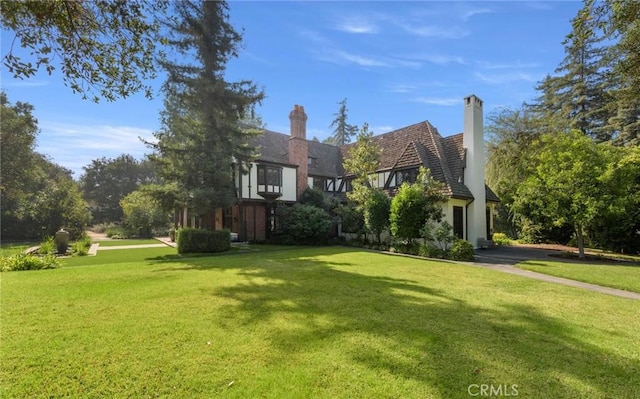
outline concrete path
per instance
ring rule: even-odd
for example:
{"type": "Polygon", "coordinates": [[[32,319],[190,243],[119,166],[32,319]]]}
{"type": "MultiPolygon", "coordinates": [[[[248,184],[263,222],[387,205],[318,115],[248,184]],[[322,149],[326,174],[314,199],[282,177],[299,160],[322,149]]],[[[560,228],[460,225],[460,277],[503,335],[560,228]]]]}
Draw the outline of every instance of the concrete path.
{"type": "Polygon", "coordinates": [[[596,292],[636,300],[640,300],[640,293],[633,292],[591,284],[565,278],[558,277],[517,268],[515,264],[528,260],[544,260],[563,261],[558,258],[549,258],[550,255],[562,253],[562,251],[538,249],[527,247],[499,247],[486,250],[480,250],[476,251],[476,256],[477,262],[468,262],[469,265],[476,266],[511,274],[558,284],[585,289],[596,292]]]}

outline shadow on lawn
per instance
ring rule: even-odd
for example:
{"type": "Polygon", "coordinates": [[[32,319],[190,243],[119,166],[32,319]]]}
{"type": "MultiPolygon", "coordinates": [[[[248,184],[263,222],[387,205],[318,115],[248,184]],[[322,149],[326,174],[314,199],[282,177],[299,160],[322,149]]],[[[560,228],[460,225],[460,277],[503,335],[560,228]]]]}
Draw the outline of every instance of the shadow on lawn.
{"type": "MultiPolygon", "coordinates": [[[[247,282],[215,290],[212,295],[236,300],[237,305],[226,307],[225,316],[248,328],[268,326],[272,318],[285,315],[295,328],[273,328],[268,332],[271,350],[285,358],[287,354],[303,353],[325,347],[328,352],[337,345],[349,348],[344,356],[370,369],[424,383],[447,398],[470,398],[469,385],[476,384],[508,385],[505,389],[516,383],[520,397],[577,397],[589,392],[595,396],[628,398],[634,386],[640,386],[640,362],[607,352],[578,338],[581,332],[562,320],[544,315],[534,307],[523,305],[506,305],[499,309],[490,309],[466,302],[416,281],[363,274],[353,264],[319,260],[315,257],[294,257],[282,252],[241,265],[216,266],[214,262],[194,262],[188,266],[197,269],[235,269],[247,282]]],[[[338,249],[335,253],[343,253],[350,249],[338,249]]]]}

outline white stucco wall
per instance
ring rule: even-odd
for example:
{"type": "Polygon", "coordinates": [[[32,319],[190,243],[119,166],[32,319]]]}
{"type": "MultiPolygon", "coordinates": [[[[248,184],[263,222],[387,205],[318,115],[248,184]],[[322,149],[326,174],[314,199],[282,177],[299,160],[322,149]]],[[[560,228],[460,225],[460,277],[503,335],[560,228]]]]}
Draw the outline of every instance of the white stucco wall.
{"type": "MultiPolygon", "coordinates": [[[[242,183],[242,186],[239,191],[239,196],[244,199],[263,199],[259,194],[258,196],[257,173],[257,164],[253,163],[248,174],[243,174],[241,179],[242,183]]],[[[290,201],[296,201],[296,168],[288,167],[282,167],[282,181],[283,185],[282,189],[283,195],[277,200],[290,201]]]]}

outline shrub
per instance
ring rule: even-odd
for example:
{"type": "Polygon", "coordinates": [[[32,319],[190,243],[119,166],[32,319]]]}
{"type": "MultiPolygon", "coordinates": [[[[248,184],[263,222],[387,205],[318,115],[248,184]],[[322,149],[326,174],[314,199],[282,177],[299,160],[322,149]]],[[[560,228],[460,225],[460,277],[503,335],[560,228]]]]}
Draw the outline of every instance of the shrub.
{"type": "Polygon", "coordinates": [[[0,258],[0,271],[4,272],[11,271],[35,270],[50,269],[59,267],[59,263],[57,259],[54,255],[46,255],[42,257],[20,253],[12,256],[0,258]]]}
{"type": "Polygon", "coordinates": [[[463,261],[475,261],[473,245],[467,241],[459,239],[455,241],[450,249],[450,259],[454,260],[463,261]]]}
{"type": "Polygon", "coordinates": [[[420,244],[417,242],[412,240],[410,241],[401,240],[397,240],[393,243],[393,247],[390,249],[392,253],[393,252],[406,254],[413,255],[419,255],[420,249],[420,244]]]}
{"type": "Polygon", "coordinates": [[[502,233],[494,233],[492,237],[492,239],[495,245],[500,246],[507,246],[511,245],[511,239],[508,238],[506,234],[502,233]]]}
{"type": "Polygon", "coordinates": [[[431,258],[442,259],[448,258],[449,254],[448,252],[431,244],[422,244],[419,249],[419,255],[425,257],[431,258]]]}
{"type": "Polygon", "coordinates": [[[285,210],[282,220],[282,237],[285,243],[296,244],[323,244],[328,241],[331,225],[331,217],[323,210],[314,206],[297,204],[285,210]]]}
{"type": "Polygon", "coordinates": [[[89,237],[85,235],[83,237],[72,244],[72,251],[74,255],[81,256],[85,256],[87,255],[92,243],[90,237],[89,237]]]}
{"type": "Polygon", "coordinates": [[[114,225],[109,227],[105,230],[105,234],[110,238],[117,239],[123,239],[130,238],[130,234],[125,228],[121,226],[114,225]]]}
{"type": "Polygon", "coordinates": [[[53,237],[49,236],[40,244],[40,247],[39,252],[41,255],[54,254],[56,253],[56,248],[55,244],[54,239],[53,237]]]}
{"type": "Polygon", "coordinates": [[[196,253],[221,252],[229,250],[231,243],[231,238],[230,231],[226,230],[211,230],[192,228],[182,228],[177,231],[177,247],[178,253],[196,253]]]}

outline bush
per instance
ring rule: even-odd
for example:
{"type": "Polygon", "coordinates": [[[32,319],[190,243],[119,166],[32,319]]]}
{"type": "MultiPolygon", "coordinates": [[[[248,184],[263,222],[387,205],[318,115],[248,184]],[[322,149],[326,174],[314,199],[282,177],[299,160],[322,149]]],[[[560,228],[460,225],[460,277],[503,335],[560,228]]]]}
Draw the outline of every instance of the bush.
{"type": "Polygon", "coordinates": [[[85,235],[83,237],[72,244],[72,251],[74,255],[81,256],[85,256],[87,255],[92,243],[90,237],[89,237],[85,235]]]}
{"type": "Polygon", "coordinates": [[[50,269],[59,267],[59,263],[57,259],[54,255],[46,255],[42,257],[20,253],[12,256],[0,258],[0,271],[4,272],[11,271],[35,270],[50,269]]]}
{"type": "Polygon", "coordinates": [[[494,233],[492,237],[492,239],[495,245],[500,246],[507,246],[511,245],[511,240],[506,234],[502,233],[494,233]]]}
{"type": "Polygon", "coordinates": [[[396,240],[393,244],[391,251],[396,253],[400,253],[412,255],[419,255],[420,249],[420,244],[414,241],[396,240]]]}
{"type": "Polygon", "coordinates": [[[328,240],[331,227],[331,217],[323,210],[314,206],[297,204],[285,210],[282,220],[282,237],[285,243],[294,244],[325,244],[328,240]]]}
{"type": "Polygon", "coordinates": [[[467,241],[459,239],[455,241],[450,249],[450,259],[454,260],[463,261],[475,261],[473,245],[467,241]]]}
{"type": "Polygon", "coordinates": [[[177,247],[178,253],[197,253],[220,252],[226,251],[230,249],[231,241],[230,231],[226,230],[211,230],[192,228],[182,228],[177,231],[177,247]]]}
{"type": "Polygon", "coordinates": [[[39,253],[42,255],[55,254],[56,252],[56,248],[54,240],[54,238],[50,236],[50,237],[45,238],[45,239],[40,245],[39,253]]]}
{"type": "Polygon", "coordinates": [[[125,228],[121,226],[114,225],[109,227],[105,230],[105,234],[110,238],[115,239],[126,239],[131,237],[131,235],[125,228]]]}
{"type": "Polygon", "coordinates": [[[425,257],[431,258],[442,259],[448,258],[449,254],[449,251],[444,250],[435,246],[431,244],[422,244],[419,249],[419,255],[425,257]]]}

